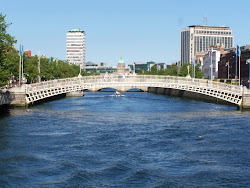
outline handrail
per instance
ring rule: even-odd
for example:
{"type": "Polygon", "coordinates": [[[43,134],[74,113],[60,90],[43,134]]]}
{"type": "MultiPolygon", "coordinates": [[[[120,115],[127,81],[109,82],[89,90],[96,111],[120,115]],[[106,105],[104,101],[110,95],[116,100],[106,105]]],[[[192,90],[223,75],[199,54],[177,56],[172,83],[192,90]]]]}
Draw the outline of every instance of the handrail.
{"type": "MultiPolygon", "coordinates": [[[[110,75],[106,76],[102,75],[96,76],[90,76],[76,77],[63,79],[51,80],[38,83],[28,84],[26,86],[26,93],[31,91],[47,89],[57,87],[77,85],[92,84],[103,83],[107,82],[108,83],[145,83],[156,83],[175,84],[193,86],[205,87],[211,89],[219,89],[223,91],[228,91],[236,93],[241,94],[243,93],[243,87],[241,86],[230,85],[225,83],[203,79],[181,77],[173,76],[151,75],[110,75]]],[[[245,89],[244,89],[247,93],[249,91],[245,89]]]]}

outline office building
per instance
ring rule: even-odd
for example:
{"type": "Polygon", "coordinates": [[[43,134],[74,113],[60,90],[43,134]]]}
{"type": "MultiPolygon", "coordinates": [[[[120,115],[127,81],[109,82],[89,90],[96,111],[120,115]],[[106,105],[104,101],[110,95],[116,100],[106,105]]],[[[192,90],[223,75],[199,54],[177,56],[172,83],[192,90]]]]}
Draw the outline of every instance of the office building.
{"type": "Polygon", "coordinates": [[[107,64],[105,63],[98,63],[86,62],[84,69],[84,71],[89,72],[96,72],[102,74],[127,74],[131,72],[131,71],[130,67],[126,66],[128,67],[125,66],[123,59],[121,59],[118,64],[118,66],[107,66],[107,64]],[[120,62],[120,67],[119,65],[120,62]],[[120,72],[121,71],[123,72],[120,72]]]}
{"type": "Polygon", "coordinates": [[[106,63],[98,63],[86,62],[84,67],[84,71],[89,73],[92,72],[96,72],[101,74],[110,73],[116,73],[117,71],[117,67],[115,66],[107,66],[106,63]]]}
{"type": "Polygon", "coordinates": [[[192,58],[196,58],[196,55],[202,56],[202,54],[204,55],[209,51],[210,47],[217,46],[221,46],[225,48],[226,49],[232,48],[233,46],[233,36],[232,31],[233,30],[228,27],[210,26],[206,26],[194,25],[181,30],[181,65],[192,62],[192,58]]]}
{"type": "Polygon", "coordinates": [[[240,76],[240,81],[242,85],[246,85],[249,89],[250,75],[249,74],[250,65],[246,63],[249,58],[250,60],[250,45],[246,45],[241,47],[240,66],[239,65],[239,56],[236,57],[235,50],[232,50],[225,54],[221,55],[218,67],[218,78],[221,79],[230,79],[236,82],[237,81],[238,82],[240,76]]]}
{"type": "Polygon", "coordinates": [[[153,61],[145,63],[138,62],[134,62],[134,64],[132,65],[128,65],[130,66],[132,71],[134,72],[132,73],[139,73],[140,71],[144,72],[145,71],[150,71],[151,69],[155,64],[155,62],[151,62],[153,61]]]}
{"type": "Polygon", "coordinates": [[[205,56],[203,62],[203,64],[202,68],[205,80],[206,79],[217,79],[218,77],[218,63],[220,60],[221,51],[216,49],[211,48],[207,54],[205,56]]]}
{"type": "Polygon", "coordinates": [[[86,41],[85,32],[80,30],[81,29],[73,29],[67,32],[67,46],[66,48],[67,52],[66,59],[69,64],[72,64],[81,65],[83,69],[83,67],[85,64],[85,45],[86,41]]]}

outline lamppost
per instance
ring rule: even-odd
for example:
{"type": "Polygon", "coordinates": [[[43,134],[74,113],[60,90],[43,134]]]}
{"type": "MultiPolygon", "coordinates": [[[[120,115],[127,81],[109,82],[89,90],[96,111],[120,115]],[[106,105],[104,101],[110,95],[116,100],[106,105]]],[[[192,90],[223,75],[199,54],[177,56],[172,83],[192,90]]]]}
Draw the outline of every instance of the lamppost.
{"type": "Polygon", "coordinates": [[[187,67],[188,73],[186,77],[189,78],[190,78],[189,69],[190,69],[189,64],[187,67]]]}
{"type": "Polygon", "coordinates": [[[195,65],[196,59],[195,56],[192,60],[193,66],[193,77],[195,80],[195,65]]]}
{"type": "Polygon", "coordinates": [[[226,65],[228,68],[228,80],[229,78],[229,60],[226,64],[226,65]]]}
{"type": "Polygon", "coordinates": [[[248,79],[249,86],[249,90],[250,88],[250,59],[247,59],[246,62],[246,64],[249,64],[249,81],[248,79]]]}
{"type": "Polygon", "coordinates": [[[41,80],[40,74],[41,72],[41,71],[40,67],[41,69],[40,64],[40,51],[38,51],[38,74],[39,72],[38,77],[38,81],[40,84],[41,80]]]}
{"type": "Polygon", "coordinates": [[[213,56],[213,48],[211,48],[210,58],[211,62],[210,61],[211,73],[211,80],[213,80],[213,60],[212,62],[213,56]]]}

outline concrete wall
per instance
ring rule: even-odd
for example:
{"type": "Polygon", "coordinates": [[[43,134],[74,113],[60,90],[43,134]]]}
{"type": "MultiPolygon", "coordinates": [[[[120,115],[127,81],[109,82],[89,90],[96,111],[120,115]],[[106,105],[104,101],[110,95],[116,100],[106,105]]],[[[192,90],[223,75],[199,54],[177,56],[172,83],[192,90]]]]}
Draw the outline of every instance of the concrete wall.
{"type": "Polygon", "coordinates": [[[149,87],[148,90],[148,92],[153,93],[163,94],[165,95],[179,97],[183,97],[198,100],[208,102],[217,103],[221,104],[234,105],[230,103],[223,100],[217,99],[213,97],[208,96],[203,94],[191,92],[190,91],[180,90],[168,88],[153,87],[149,87]]]}

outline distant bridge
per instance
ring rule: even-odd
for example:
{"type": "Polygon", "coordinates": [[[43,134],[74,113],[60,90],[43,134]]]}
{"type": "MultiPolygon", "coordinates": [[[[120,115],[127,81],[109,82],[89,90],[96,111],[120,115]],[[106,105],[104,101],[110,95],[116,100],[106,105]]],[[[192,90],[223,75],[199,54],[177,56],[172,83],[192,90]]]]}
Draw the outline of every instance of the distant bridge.
{"type": "Polygon", "coordinates": [[[232,85],[227,84],[204,79],[197,79],[181,77],[170,76],[148,75],[133,75],[125,76],[112,75],[108,76],[87,76],[55,80],[25,85],[22,87],[25,94],[25,103],[28,104],[47,98],[58,95],[66,93],[81,91],[85,90],[94,91],[98,91],[105,88],[113,88],[123,92],[136,88],[146,92],[152,92],[152,88],[162,88],[166,90],[159,92],[167,94],[172,92],[168,90],[178,91],[176,92],[181,91],[184,97],[186,92],[189,97],[196,97],[197,95],[211,98],[224,101],[239,106],[243,106],[243,94],[245,99],[244,101],[245,107],[250,106],[250,94],[249,90],[245,87],[232,85]]]}

